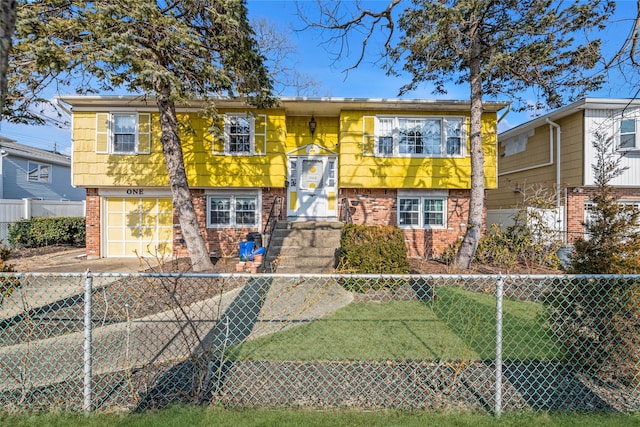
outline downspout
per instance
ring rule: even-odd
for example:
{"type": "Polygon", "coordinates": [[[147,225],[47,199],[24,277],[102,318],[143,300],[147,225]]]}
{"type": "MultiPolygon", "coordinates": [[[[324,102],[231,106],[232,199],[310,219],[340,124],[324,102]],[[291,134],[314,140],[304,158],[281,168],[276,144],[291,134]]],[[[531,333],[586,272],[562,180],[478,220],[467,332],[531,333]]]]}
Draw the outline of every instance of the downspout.
{"type": "Polygon", "coordinates": [[[8,154],[4,149],[0,149],[0,199],[4,199],[4,159],[8,154]]]}
{"type": "MultiPolygon", "coordinates": [[[[561,126],[547,118],[545,121],[552,127],[556,128],[556,204],[557,214],[559,215],[560,210],[561,206],[561,126]]],[[[552,130],[550,128],[550,136],[551,146],[553,143],[552,130]]]]}
{"type": "Polygon", "coordinates": [[[562,241],[564,246],[566,246],[568,241],[568,226],[567,228],[568,220],[568,190],[566,186],[564,189],[564,203],[563,222],[563,226],[565,231],[561,233],[562,235],[562,241]]]}

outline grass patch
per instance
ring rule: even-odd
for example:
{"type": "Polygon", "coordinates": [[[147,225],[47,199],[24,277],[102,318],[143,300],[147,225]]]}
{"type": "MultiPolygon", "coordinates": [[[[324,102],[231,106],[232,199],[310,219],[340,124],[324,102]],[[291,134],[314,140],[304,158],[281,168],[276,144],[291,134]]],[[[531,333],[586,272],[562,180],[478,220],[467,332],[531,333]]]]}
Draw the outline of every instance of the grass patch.
{"type": "Polygon", "coordinates": [[[248,427],[262,426],[297,427],[332,426],[388,426],[419,427],[426,426],[529,427],[624,427],[639,426],[640,416],[604,413],[588,414],[538,414],[522,413],[506,414],[499,418],[486,414],[388,411],[365,412],[351,411],[274,410],[258,409],[229,410],[211,407],[180,406],[158,411],[151,411],[140,414],[94,414],[87,416],[80,414],[39,414],[10,416],[0,413],[0,426],[26,427],[35,425],[67,427],[154,426],[190,427],[201,426],[225,426],[248,427]]]}
{"type": "MultiPolygon", "coordinates": [[[[496,301],[493,295],[467,291],[452,287],[438,287],[436,291],[436,300],[432,307],[437,316],[452,330],[483,360],[493,359],[495,355],[496,311],[496,301]]],[[[550,329],[545,326],[543,304],[503,299],[503,359],[508,360],[535,360],[546,361],[563,359],[564,355],[550,329]]]]}
{"type": "MultiPolygon", "coordinates": [[[[493,359],[495,352],[495,299],[491,296],[448,287],[436,289],[436,300],[432,303],[424,303],[417,301],[397,301],[385,303],[354,303],[337,311],[330,316],[232,347],[226,352],[229,360],[407,360],[411,359],[426,360],[480,360],[493,359]]],[[[542,305],[517,301],[504,301],[504,358],[515,360],[558,360],[562,354],[542,322],[542,305]]]]}
{"type": "Polygon", "coordinates": [[[371,303],[354,303],[323,319],[274,334],[235,347],[229,354],[230,359],[307,360],[379,360],[455,358],[474,358],[474,353],[445,325],[439,321],[430,307],[422,303],[410,301],[409,302],[371,303]]]}

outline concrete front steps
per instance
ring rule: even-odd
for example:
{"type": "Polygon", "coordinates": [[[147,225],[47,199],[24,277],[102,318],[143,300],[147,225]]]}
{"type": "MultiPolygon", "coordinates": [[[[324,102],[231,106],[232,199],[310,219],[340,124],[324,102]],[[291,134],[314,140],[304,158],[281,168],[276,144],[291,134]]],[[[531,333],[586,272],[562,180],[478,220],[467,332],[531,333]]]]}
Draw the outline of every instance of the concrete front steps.
{"type": "Polygon", "coordinates": [[[343,223],[335,221],[317,221],[289,222],[283,221],[277,223],[270,238],[270,242],[264,265],[268,272],[300,274],[312,274],[333,273],[336,265],[337,253],[340,246],[340,239],[343,223]]]}

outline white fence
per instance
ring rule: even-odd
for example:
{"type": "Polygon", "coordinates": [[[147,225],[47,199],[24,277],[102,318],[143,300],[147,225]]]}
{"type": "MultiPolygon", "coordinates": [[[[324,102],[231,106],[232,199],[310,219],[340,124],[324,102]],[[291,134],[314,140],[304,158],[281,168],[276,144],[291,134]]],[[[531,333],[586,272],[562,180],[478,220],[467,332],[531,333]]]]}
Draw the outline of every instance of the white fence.
{"type": "Polygon", "coordinates": [[[30,219],[36,217],[59,217],[86,216],[85,201],[68,201],[46,200],[30,199],[0,199],[0,241],[7,243],[8,231],[9,225],[23,219],[30,219]]]}
{"type": "MultiPolygon", "coordinates": [[[[529,226],[534,230],[539,230],[555,231],[555,236],[545,233],[543,239],[561,239],[566,231],[564,217],[564,207],[559,209],[547,209],[527,208],[529,226]]],[[[522,209],[497,209],[493,210],[487,210],[487,226],[494,224],[498,225],[504,231],[509,227],[515,225],[515,218],[522,209]]]]}

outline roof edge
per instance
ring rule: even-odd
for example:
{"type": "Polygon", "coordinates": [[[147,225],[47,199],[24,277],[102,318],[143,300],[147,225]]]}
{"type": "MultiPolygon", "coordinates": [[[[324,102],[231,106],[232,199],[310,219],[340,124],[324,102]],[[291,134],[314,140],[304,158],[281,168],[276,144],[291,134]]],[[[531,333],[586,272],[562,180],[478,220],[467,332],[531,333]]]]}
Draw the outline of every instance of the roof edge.
{"type": "Polygon", "coordinates": [[[586,97],[560,108],[516,126],[506,131],[502,132],[498,135],[499,139],[505,139],[531,130],[547,123],[547,120],[555,121],[582,110],[591,109],[616,109],[630,107],[640,107],[640,99],[628,98],[604,98],[586,97]]]}
{"type": "MultiPolygon", "coordinates": [[[[386,98],[358,98],[336,97],[279,97],[280,108],[288,109],[301,104],[322,106],[330,106],[336,109],[369,108],[383,107],[395,109],[433,108],[443,109],[462,110],[470,109],[470,101],[460,100],[434,99],[386,98]]],[[[54,98],[73,107],[85,108],[90,107],[120,107],[155,108],[155,98],[151,96],[133,95],[92,95],[88,96],[76,95],[59,95],[54,98]]],[[[228,98],[223,97],[215,99],[217,103],[221,103],[220,107],[232,108],[249,107],[246,98],[228,98]]],[[[486,112],[496,112],[508,106],[511,102],[501,101],[483,101],[486,112]]],[[[201,108],[204,102],[200,100],[194,100],[177,107],[181,108],[201,108]]]]}

